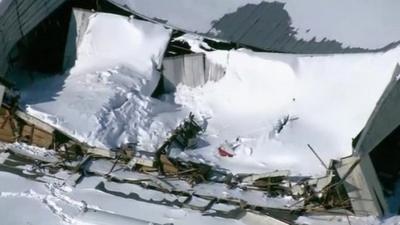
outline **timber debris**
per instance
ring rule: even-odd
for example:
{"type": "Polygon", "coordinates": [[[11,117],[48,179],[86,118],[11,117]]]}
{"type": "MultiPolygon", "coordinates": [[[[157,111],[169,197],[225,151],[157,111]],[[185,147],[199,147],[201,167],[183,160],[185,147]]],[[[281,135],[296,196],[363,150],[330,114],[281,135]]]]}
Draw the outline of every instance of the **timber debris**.
{"type": "MultiPolygon", "coordinates": [[[[0,167],[12,168],[14,163],[34,163],[38,169],[37,177],[48,171],[55,171],[59,169],[65,169],[75,172],[66,182],[72,186],[90,174],[105,177],[111,181],[128,183],[176,195],[182,200],[179,206],[201,211],[205,213],[221,204],[233,206],[235,210],[250,211],[265,215],[274,214],[274,218],[289,224],[285,219],[288,213],[295,215],[306,213],[338,211],[344,214],[352,214],[352,209],[343,182],[335,168],[336,161],[332,161],[327,170],[326,176],[316,179],[312,179],[308,177],[292,177],[288,171],[273,171],[260,174],[242,174],[234,175],[230,172],[202,163],[185,161],[177,157],[181,152],[196,148],[199,138],[204,129],[191,113],[172,133],[156,152],[149,152],[142,148],[139,143],[127,143],[115,149],[100,149],[82,143],[18,109],[17,104],[18,97],[7,96],[5,102],[0,110],[0,141],[10,143],[23,143],[28,146],[35,146],[51,150],[51,157],[38,157],[34,155],[24,154],[18,146],[13,144],[5,145],[0,156],[0,167]],[[269,198],[290,197],[294,200],[293,204],[276,207],[268,205],[268,198],[265,204],[239,196],[224,196],[217,192],[204,193],[196,189],[202,187],[211,188],[219,184],[226,192],[237,190],[257,196],[265,196],[269,198]],[[106,166],[106,170],[98,165],[106,166]]],[[[221,146],[220,152],[226,153],[227,146],[221,146]]],[[[227,212],[219,215],[232,215],[227,212]]],[[[236,148],[233,144],[228,148],[236,148]]]]}

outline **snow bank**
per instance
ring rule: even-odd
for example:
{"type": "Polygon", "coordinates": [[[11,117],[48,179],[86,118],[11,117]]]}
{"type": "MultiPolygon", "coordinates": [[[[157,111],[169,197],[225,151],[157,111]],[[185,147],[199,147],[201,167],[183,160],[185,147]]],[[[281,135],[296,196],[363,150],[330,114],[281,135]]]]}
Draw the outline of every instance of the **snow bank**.
{"type": "Polygon", "coordinates": [[[384,53],[313,56],[264,53],[255,53],[247,50],[229,51],[219,51],[207,53],[209,60],[226,66],[226,76],[217,82],[210,82],[202,87],[194,88],[179,86],[176,95],[176,102],[185,106],[202,118],[208,118],[208,130],[203,138],[207,143],[200,149],[182,154],[181,158],[198,159],[208,161],[237,173],[244,172],[260,172],[290,169],[293,175],[324,175],[325,169],[309,149],[307,145],[311,145],[327,165],[329,161],[352,154],[352,139],[360,132],[373,110],[375,105],[391,77],[395,66],[400,58],[400,48],[384,53]],[[217,148],[226,142],[241,144],[235,151],[236,156],[229,158],[220,157],[217,153],[217,148]]]}
{"type": "Polygon", "coordinates": [[[168,131],[178,123],[178,118],[165,116],[162,112],[176,111],[178,106],[161,102],[150,97],[158,82],[160,75],[156,68],[160,67],[163,55],[169,40],[171,31],[159,25],[116,15],[97,13],[90,17],[89,25],[77,50],[77,60],[74,67],[66,75],[54,76],[39,81],[22,91],[22,101],[29,113],[49,123],[82,141],[94,146],[107,148],[118,147],[121,143],[138,141],[148,150],[152,150],[158,145],[160,137],[164,137],[168,131]]]}

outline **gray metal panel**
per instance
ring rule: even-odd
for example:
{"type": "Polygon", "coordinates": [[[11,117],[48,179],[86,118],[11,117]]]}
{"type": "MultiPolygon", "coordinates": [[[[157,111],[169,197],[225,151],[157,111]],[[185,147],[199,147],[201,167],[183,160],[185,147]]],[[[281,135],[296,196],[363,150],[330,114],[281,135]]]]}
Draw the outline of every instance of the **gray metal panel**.
{"type": "Polygon", "coordinates": [[[0,58],[0,75],[4,75],[4,74],[7,69],[7,57],[10,51],[13,47],[22,37],[22,36],[27,34],[36,26],[49,15],[57,8],[63,3],[68,0],[14,0],[9,6],[8,8],[0,18],[0,29],[2,33],[2,39],[0,49],[3,49],[2,55],[0,58]]]}
{"type": "Polygon", "coordinates": [[[263,15],[254,26],[252,30],[248,32],[247,32],[245,36],[243,36],[242,41],[245,43],[263,43],[267,40],[268,40],[273,36],[275,35],[273,31],[277,29],[280,25],[282,23],[281,20],[277,19],[275,14],[273,13],[274,7],[269,6],[263,15]],[[266,24],[270,24],[268,26],[264,25],[266,24]]]}
{"type": "MultiPolygon", "coordinates": [[[[240,17],[229,17],[225,20],[220,20],[212,27],[226,27],[223,32],[220,33],[215,37],[220,38],[226,40],[231,40],[234,36],[237,31],[242,27],[242,23],[243,23],[247,20],[251,19],[253,11],[247,11],[240,17]]],[[[214,34],[209,32],[207,35],[209,35],[213,36],[214,34]]],[[[256,9],[255,7],[254,12],[256,9]]]]}
{"type": "Polygon", "coordinates": [[[163,73],[164,77],[163,81],[164,83],[163,85],[166,92],[174,92],[176,87],[182,80],[182,79],[184,72],[184,61],[183,57],[174,57],[170,58],[166,58],[163,63],[163,73]]]}
{"type": "Polygon", "coordinates": [[[205,68],[204,55],[202,54],[191,54],[193,55],[188,55],[184,57],[184,64],[185,72],[183,78],[183,83],[191,87],[195,87],[200,86],[205,84],[205,68]]]}
{"type": "Polygon", "coordinates": [[[360,155],[366,155],[372,151],[381,141],[397,128],[400,124],[400,81],[398,77],[400,74],[400,68],[399,64],[397,64],[391,81],[388,85],[380,99],[377,104],[376,107],[362,133],[355,149],[355,152],[360,155]]]}
{"type": "Polygon", "coordinates": [[[344,185],[350,200],[354,213],[359,216],[368,216],[372,215],[379,216],[385,215],[388,211],[388,206],[384,197],[383,192],[371,161],[368,155],[362,158],[354,157],[343,158],[336,167],[338,173],[341,178],[345,180],[344,185]]]}
{"type": "Polygon", "coordinates": [[[8,10],[9,6],[12,2],[14,0],[3,0],[1,1],[0,2],[0,17],[3,16],[4,13],[8,10]]]}
{"type": "Polygon", "coordinates": [[[217,64],[206,59],[205,62],[206,69],[205,72],[205,82],[212,81],[217,81],[224,77],[226,72],[226,68],[219,64],[217,64]]]}
{"type": "MultiPolygon", "coordinates": [[[[249,18],[244,18],[243,22],[241,24],[237,25],[237,30],[230,40],[234,41],[232,42],[237,42],[244,43],[242,39],[246,34],[253,33],[252,30],[253,28],[264,15],[266,9],[269,8],[269,5],[263,4],[256,7],[255,6],[255,10],[251,11],[249,18]]],[[[235,26],[235,24],[231,24],[230,26],[235,26]]],[[[243,17],[239,17],[237,18],[241,18],[243,17]]],[[[256,35],[258,34],[253,34],[256,35]]]]}
{"type": "Polygon", "coordinates": [[[163,85],[166,92],[173,92],[178,84],[184,84],[191,87],[195,87],[200,86],[205,84],[208,79],[208,75],[206,72],[206,66],[204,54],[195,54],[179,56],[166,58],[163,63],[163,85]]]}

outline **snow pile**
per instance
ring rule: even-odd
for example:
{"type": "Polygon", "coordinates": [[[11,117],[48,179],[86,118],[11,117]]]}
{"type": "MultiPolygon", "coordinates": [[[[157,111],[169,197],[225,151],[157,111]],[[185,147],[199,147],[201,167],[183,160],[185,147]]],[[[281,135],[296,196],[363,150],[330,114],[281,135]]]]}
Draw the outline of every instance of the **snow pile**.
{"type": "Polygon", "coordinates": [[[325,169],[309,149],[309,144],[328,165],[328,161],[352,154],[352,139],[361,131],[383,91],[392,76],[393,70],[400,57],[400,48],[385,53],[314,56],[264,53],[255,53],[247,50],[229,51],[219,51],[207,53],[207,59],[226,66],[226,76],[217,82],[210,82],[202,87],[194,88],[179,86],[176,95],[176,102],[188,108],[201,118],[208,118],[208,129],[204,138],[207,143],[200,149],[180,155],[184,158],[206,160],[236,173],[245,172],[263,172],[279,169],[292,171],[292,175],[321,175],[325,173],[325,169]],[[238,146],[235,150],[235,156],[231,158],[218,156],[217,149],[226,142],[238,146]]]}
{"type": "Polygon", "coordinates": [[[157,69],[161,64],[162,57],[170,37],[170,31],[161,26],[147,22],[110,14],[95,13],[90,19],[89,25],[78,48],[77,61],[69,73],[59,76],[53,76],[39,81],[23,91],[22,101],[26,106],[27,112],[47,122],[80,140],[94,146],[110,148],[118,146],[122,143],[139,141],[148,150],[152,150],[159,145],[159,139],[166,136],[166,132],[172,129],[181,118],[164,116],[162,112],[177,111],[177,106],[168,103],[164,103],[150,97],[158,82],[160,76],[157,69]]]}
{"type": "Polygon", "coordinates": [[[12,144],[4,143],[0,143],[1,149],[7,149],[17,154],[19,154],[25,156],[29,158],[40,160],[45,162],[54,163],[58,162],[59,158],[54,150],[49,150],[42,148],[30,145],[23,143],[15,142],[17,143],[10,143],[12,144]]]}

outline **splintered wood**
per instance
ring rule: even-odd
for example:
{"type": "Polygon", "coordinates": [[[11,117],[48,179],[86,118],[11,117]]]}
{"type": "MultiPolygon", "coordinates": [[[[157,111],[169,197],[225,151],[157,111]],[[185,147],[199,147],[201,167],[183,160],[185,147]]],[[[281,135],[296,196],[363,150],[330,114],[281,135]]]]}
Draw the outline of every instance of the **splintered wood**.
{"type": "Polygon", "coordinates": [[[0,141],[10,143],[19,141],[34,145],[40,147],[49,148],[52,146],[54,138],[53,137],[53,133],[45,130],[33,123],[29,121],[19,118],[15,115],[8,109],[3,106],[0,110],[0,141]]]}

